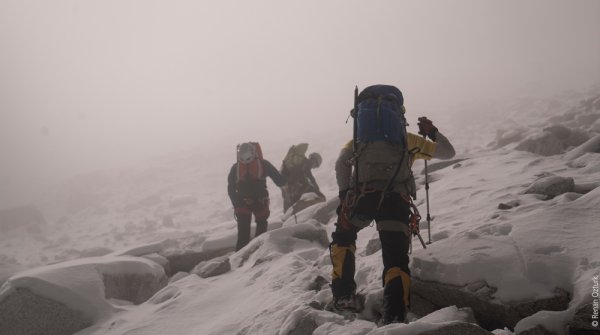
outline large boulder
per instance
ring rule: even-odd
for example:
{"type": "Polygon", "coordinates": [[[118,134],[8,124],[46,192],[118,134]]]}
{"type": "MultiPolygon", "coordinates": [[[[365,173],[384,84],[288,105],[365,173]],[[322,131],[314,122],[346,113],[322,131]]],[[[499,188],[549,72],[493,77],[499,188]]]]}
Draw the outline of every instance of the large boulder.
{"type": "Polygon", "coordinates": [[[571,129],[561,125],[554,125],[543,129],[543,131],[519,143],[515,148],[517,150],[526,151],[545,156],[550,156],[560,154],[569,148],[578,146],[587,141],[590,137],[589,135],[580,131],[571,129]]]}
{"type": "Polygon", "coordinates": [[[28,270],[17,274],[10,278],[0,289],[0,334],[72,334],[93,324],[111,314],[114,310],[112,299],[139,304],[145,301],[166,285],[167,279],[161,266],[144,258],[125,256],[107,256],[96,258],[81,259],[28,270]]]}
{"type": "Polygon", "coordinates": [[[74,309],[61,302],[39,295],[26,288],[17,288],[0,299],[0,335],[57,335],[72,334],[90,326],[93,324],[93,319],[79,310],[74,309]]]}
{"type": "Polygon", "coordinates": [[[524,194],[541,194],[546,196],[552,198],[561,194],[574,191],[575,187],[574,179],[569,177],[553,176],[547,176],[539,179],[533,183],[525,190],[524,194]]]}
{"type": "MultiPolygon", "coordinates": [[[[591,302],[581,306],[577,309],[573,318],[567,325],[567,329],[570,334],[600,334],[600,327],[596,326],[595,328],[593,325],[593,321],[600,321],[596,319],[591,318],[594,314],[594,306],[591,302]]],[[[598,308],[596,304],[596,312],[598,308]]]]}

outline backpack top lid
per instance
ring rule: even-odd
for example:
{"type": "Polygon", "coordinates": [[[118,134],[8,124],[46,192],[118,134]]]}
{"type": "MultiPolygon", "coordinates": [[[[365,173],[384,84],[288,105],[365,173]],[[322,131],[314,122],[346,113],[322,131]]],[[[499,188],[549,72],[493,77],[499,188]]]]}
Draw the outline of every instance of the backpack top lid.
{"type": "Polygon", "coordinates": [[[237,158],[238,162],[243,163],[249,163],[255,159],[258,158],[262,159],[262,151],[259,143],[255,142],[248,142],[237,145],[237,158]]]}
{"type": "Polygon", "coordinates": [[[383,141],[390,143],[406,145],[406,120],[404,116],[403,99],[401,91],[394,86],[386,85],[374,85],[366,88],[362,91],[358,97],[358,111],[354,116],[357,122],[356,141],[363,143],[383,141]]]}
{"type": "Polygon", "coordinates": [[[369,86],[362,90],[358,97],[358,103],[370,99],[377,99],[381,97],[387,100],[395,101],[398,105],[398,107],[403,106],[404,102],[402,93],[399,89],[394,86],[388,85],[383,85],[382,84],[369,86]]]}

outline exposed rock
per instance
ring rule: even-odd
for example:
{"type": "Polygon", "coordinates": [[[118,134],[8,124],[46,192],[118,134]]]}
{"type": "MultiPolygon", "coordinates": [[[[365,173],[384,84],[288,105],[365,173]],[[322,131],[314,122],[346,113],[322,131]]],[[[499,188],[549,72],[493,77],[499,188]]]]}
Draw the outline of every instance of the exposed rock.
{"type": "Polygon", "coordinates": [[[153,295],[167,284],[167,276],[157,277],[147,274],[109,274],[105,273],[103,276],[103,280],[105,287],[105,296],[107,299],[112,298],[129,301],[137,305],[142,303],[149,299],[153,295]]]}
{"type": "Polygon", "coordinates": [[[202,278],[207,278],[217,276],[225,273],[231,270],[231,265],[228,256],[224,256],[215,258],[208,261],[204,261],[199,264],[190,272],[196,274],[202,278]]]}
{"type": "Polygon", "coordinates": [[[552,176],[547,176],[539,179],[532,184],[525,190],[524,194],[540,194],[545,195],[549,197],[554,197],[561,194],[574,191],[575,185],[573,178],[568,177],[552,176]]]}
{"type": "Polygon", "coordinates": [[[452,323],[432,330],[426,331],[419,333],[419,335],[492,335],[493,333],[482,328],[477,325],[472,323],[462,322],[454,322],[452,323]]]}
{"type": "Polygon", "coordinates": [[[17,288],[0,301],[0,335],[57,335],[72,334],[77,332],[92,325],[93,321],[85,316],[79,311],[74,310],[63,304],[36,294],[25,288],[17,288]]]}
{"type": "Polygon", "coordinates": [[[558,335],[548,330],[539,324],[538,326],[517,333],[517,335],[558,335]]]}
{"type": "Polygon", "coordinates": [[[514,207],[508,204],[502,203],[501,202],[498,206],[498,209],[503,210],[508,210],[513,208],[514,207]]]}
{"type": "Polygon", "coordinates": [[[440,309],[436,305],[424,298],[420,295],[415,293],[415,288],[411,286],[410,308],[410,312],[413,313],[419,317],[422,317],[434,311],[440,309]]]}
{"type": "Polygon", "coordinates": [[[0,289],[0,334],[72,334],[91,325],[111,309],[107,299],[125,300],[135,304],[143,303],[166,285],[167,279],[161,267],[155,263],[145,259],[127,256],[117,259],[111,257],[106,259],[96,258],[90,259],[89,263],[78,261],[67,262],[39,268],[31,273],[21,273],[10,278],[0,289]]]}
{"type": "Polygon", "coordinates": [[[426,282],[413,277],[411,294],[420,302],[417,307],[420,315],[425,315],[443,307],[455,305],[459,307],[471,307],[479,324],[487,330],[501,329],[505,327],[514,328],[518,321],[541,310],[557,311],[567,309],[570,299],[569,295],[565,290],[557,289],[553,297],[538,300],[518,302],[507,304],[501,304],[492,300],[494,289],[485,285],[474,292],[468,286],[462,287],[433,282],[426,282]],[[429,306],[435,306],[432,310],[425,310],[429,306]],[[428,304],[422,303],[424,299],[428,304]]]}
{"type": "Polygon", "coordinates": [[[236,250],[233,246],[223,248],[214,250],[202,251],[187,251],[181,252],[178,250],[174,252],[170,251],[164,251],[160,254],[165,257],[169,261],[170,273],[185,272],[190,272],[197,265],[201,262],[215,258],[236,250]]]}
{"type": "Polygon", "coordinates": [[[373,254],[379,251],[382,247],[381,242],[379,238],[375,238],[377,239],[371,239],[367,244],[365,251],[365,255],[368,256],[373,254]]]}
{"type": "Polygon", "coordinates": [[[581,306],[578,308],[573,318],[567,325],[568,334],[572,335],[585,334],[596,334],[600,335],[600,327],[593,327],[592,324],[593,306],[592,302],[581,306]]]}

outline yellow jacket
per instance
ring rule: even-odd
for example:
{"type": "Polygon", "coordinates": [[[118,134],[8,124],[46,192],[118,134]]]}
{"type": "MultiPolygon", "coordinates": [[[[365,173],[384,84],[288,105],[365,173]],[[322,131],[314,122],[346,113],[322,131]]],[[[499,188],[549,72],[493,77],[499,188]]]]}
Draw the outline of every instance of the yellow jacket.
{"type": "MultiPolygon", "coordinates": [[[[411,133],[407,133],[407,140],[409,152],[412,152],[410,165],[417,159],[429,160],[432,158],[438,158],[445,159],[452,158],[455,154],[454,148],[447,138],[439,132],[437,134],[437,142],[428,140],[422,136],[411,133]]],[[[340,191],[348,189],[350,185],[352,172],[352,167],[350,163],[353,153],[353,141],[351,140],[345,144],[340,153],[336,162],[335,169],[338,186],[340,191]]]]}

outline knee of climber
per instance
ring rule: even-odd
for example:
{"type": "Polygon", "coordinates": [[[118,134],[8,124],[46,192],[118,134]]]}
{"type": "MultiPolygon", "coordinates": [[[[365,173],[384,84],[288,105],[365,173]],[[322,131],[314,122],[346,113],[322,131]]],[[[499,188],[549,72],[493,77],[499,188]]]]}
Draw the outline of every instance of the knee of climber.
{"type": "Polygon", "coordinates": [[[395,283],[400,280],[402,285],[401,285],[403,292],[403,297],[404,303],[407,307],[409,305],[410,289],[410,284],[411,282],[410,275],[398,267],[392,267],[385,272],[383,277],[383,281],[384,287],[388,287],[391,283],[395,283]]]}
{"type": "Polygon", "coordinates": [[[336,244],[340,246],[354,246],[357,238],[357,232],[353,230],[347,230],[341,229],[338,227],[332,234],[332,244],[336,244]]]}

